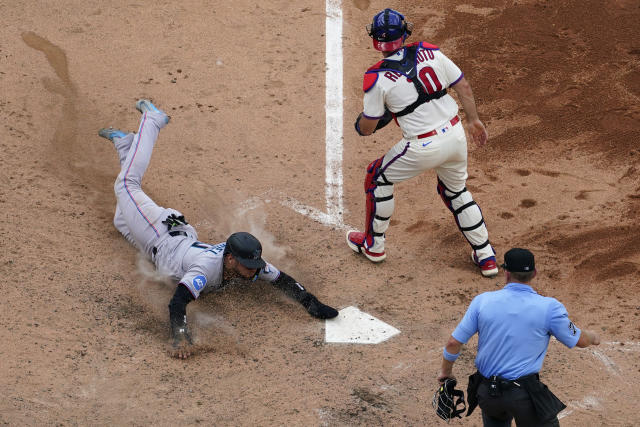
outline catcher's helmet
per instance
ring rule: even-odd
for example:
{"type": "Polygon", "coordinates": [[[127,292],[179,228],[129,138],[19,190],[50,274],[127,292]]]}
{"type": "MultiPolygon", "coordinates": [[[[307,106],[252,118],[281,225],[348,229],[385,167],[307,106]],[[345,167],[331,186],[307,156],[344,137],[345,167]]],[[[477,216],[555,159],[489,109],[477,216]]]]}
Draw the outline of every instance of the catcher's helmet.
{"type": "Polygon", "coordinates": [[[229,253],[245,267],[251,269],[261,269],[265,267],[266,263],[261,257],[262,247],[258,239],[249,233],[245,232],[236,232],[229,236],[227,240],[224,252],[225,254],[229,253]]]}
{"type": "Polygon", "coordinates": [[[376,50],[387,52],[395,51],[401,47],[404,41],[412,33],[413,24],[406,21],[404,16],[395,10],[387,8],[377,14],[373,18],[373,22],[366,27],[369,36],[372,37],[373,45],[376,50]]]}

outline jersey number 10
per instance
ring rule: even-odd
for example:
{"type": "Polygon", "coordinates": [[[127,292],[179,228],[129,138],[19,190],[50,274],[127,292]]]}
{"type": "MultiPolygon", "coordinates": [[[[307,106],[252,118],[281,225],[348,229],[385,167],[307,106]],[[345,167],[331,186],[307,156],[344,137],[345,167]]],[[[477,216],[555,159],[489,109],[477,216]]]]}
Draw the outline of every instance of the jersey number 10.
{"type": "Polygon", "coordinates": [[[432,67],[426,66],[419,71],[418,76],[428,94],[432,94],[442,89],[442,84],[440,83],[436,74],[432,67]]]}

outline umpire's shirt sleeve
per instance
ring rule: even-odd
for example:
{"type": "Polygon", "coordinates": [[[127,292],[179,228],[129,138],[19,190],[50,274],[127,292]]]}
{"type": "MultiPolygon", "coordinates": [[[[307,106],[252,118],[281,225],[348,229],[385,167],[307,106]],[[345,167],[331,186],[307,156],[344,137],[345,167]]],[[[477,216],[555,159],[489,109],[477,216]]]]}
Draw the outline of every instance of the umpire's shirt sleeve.
{"type": "Polygon", "coordinates": [[[472,301],[463,318],[452,334],[453,338],[464,344],[478,331],[478,326],[479,308],[481,304],[482,294],[475,297],[472,301]]]}
{"type": "Polygon", "coordinates": [[[568,313],[564,305],[554,298],[550,298],[551,302],[549,309],[549,322],[548,329],[553,336],[559,341],[569,348],[573,348],[577,343],[580,337],[581,331],[569,318],[568,313]]]}

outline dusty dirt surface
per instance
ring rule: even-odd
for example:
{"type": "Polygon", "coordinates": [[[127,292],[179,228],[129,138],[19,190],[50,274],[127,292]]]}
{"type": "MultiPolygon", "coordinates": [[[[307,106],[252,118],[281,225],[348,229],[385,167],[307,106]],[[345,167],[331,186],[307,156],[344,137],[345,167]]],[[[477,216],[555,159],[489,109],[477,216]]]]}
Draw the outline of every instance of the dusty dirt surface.
{"type": "MultiPolygon", "coordinates": [[[[14,425],[439,425],[430,405],[444,343],[476,293],[501,288],[504,278],[483,279],[469,260],[469,248],[436,193],[436,176],[429,172],[396,187],[396,212],[387,235],[388,260],[377,266],[352,253],[344,242],[345,225],[327,226],[289,208],[292,202],[325,209],[325,3],[317,0],[248,2],[162,1],[155,2],[66,0],[55,2],[0,2],[0,160],[0,209],[6,220],[1,232],[0,424],[14,425]],[[173,117],[162,132],[143,186],[159,204],[180,209],[197,228],[202,240],[215,243],[242,229],[254,232],[264,242],[266,258],[301,281],[321,299],[339,309],[354,305],[402,331],[381,345],[333,345],[324,343],[324,325],[264,283],[234,286],[189,305],[200,351],[184,362],[167,357],[167,304],[175,284],[160,280],[112,226],[117,158],[109,143],[95,134],[107,124],[134,131],[140,118],[132,105],[140,97],[150,97],[173,117]]],[[[362,184],[366,164],[383,154],[401,135],[393,125],[367,138],[357,137],[351,123],[362,108],[361,77],[365,69],[380,59],[363,30],[373,14],[387,6],[402,10],[417,26],[411,39],[435,43],[461,67],[474,90],[480,114],[489,129],[489,146],[470,149],[469,188],[482,208],[499,260],[509,247],[524,246],[535,252],[540,273],[535,283],[540,293],[560,299],[578,326],[600,331],[603,344],[594,349],[568,349],[553,341],[541,374],[544,382],[568,405],[560,419],[563,426],[637,426],[637,385],[640,380],[639,275],[640,121],[640,11],[637,1],[515,1],[429,2],[428,7],[405,1],[342,1],[344,24],[344,223],[362,228],[364,207],[362,184]]],[[[455,368],[463,388],[473,368],[475,338],[465,348],[455,368]]],[[[480,411],[452,425],[481,426],[480,411]]]]}

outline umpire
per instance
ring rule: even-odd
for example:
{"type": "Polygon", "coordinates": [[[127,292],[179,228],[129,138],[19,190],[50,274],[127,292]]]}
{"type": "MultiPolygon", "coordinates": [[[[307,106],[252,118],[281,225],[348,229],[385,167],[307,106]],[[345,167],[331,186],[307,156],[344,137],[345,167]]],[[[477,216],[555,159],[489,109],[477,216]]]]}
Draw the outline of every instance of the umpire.
{"type": "Polygon", "coordinates": [[[469,407],[467,417],[479,403],[484,426],[510,426],[513,418],[518,426],[559,426],[557,414],[566,407],[539,379],[538,373],[542,366],[551,334],[570,349],[576,346],[583,348],[601,343],[596,332],[578,329],[571,321],[563,304],[554,298],[539,295],[529,284],[536,274],[534,255],[528,249],[514,248],[505,253],[503,266],[507,284],[502,290],[483,293],[475,297],[444,348],[442,366],[438,380],[441,384],[446,378],[453,378],[452,369],[462,347],[474,334],[478,332],[478,350],[475,362],[478,371],[469,377],[468,395],[469,407]]]}

